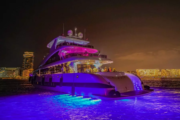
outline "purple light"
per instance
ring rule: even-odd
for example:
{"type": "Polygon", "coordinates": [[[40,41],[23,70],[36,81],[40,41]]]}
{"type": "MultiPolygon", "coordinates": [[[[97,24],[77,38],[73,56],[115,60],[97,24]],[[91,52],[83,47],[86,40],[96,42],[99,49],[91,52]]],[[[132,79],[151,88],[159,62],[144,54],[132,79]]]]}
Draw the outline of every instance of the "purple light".
{"type": "Polygon", "coordinates": [[[134,75],[129,73],[125,73],[125,75],[126,75],[130,78],[134,85],[134,90],[139,90],[143,90],[141,83],[141,81],[138,77],[134,75]],[[140,89],[138,89],[138,88],[139,88],[140,89]]]}

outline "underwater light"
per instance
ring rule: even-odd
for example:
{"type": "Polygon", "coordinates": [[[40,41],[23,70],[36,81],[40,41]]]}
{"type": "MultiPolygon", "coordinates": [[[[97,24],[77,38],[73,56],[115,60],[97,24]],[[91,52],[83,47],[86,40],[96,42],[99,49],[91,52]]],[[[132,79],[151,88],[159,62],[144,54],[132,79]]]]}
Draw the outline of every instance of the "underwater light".
{"type": "Polygon", "coordinates": [[[82,98],[88,100],[92,98],[82,98]]]}
{"type": "Polygon", "coordinates": [[[90,101],[96,102],[97,101],[101,101],[101,99],[93,99],[90,101]]]}
{"type": "Polygon", "coordinates": [[[69,97],[68,99],[70,100],[81,99],[81,97],[69,97]]]}
{"type": "Polygon", "coordinates": [[[73,101],[78,102],[83,102],[88,100],[86,99],[80,98],[78,99],[73,99],[73,101]]]}
{"type": "Polygon", "coordinates": [[[96,102],[101,101],[101,99],[94,98],[87,96],[77,95],[73,95],[75,96],[68,94],[63,94],[58,96],[61,98],[64,98],[68,100],[79,101],[79,102],[81,101],[84,102],[82,101],[96,102]]]}
{"type": "Polygon", "coordinates": [[[130,99],[122,99],[119,101],[130,101],[130,99]]]}
{"type": "Polygon", "coordinates": [[[58,95],[61,96],[68,96],[70,94],[61,94],[63,95],[58,95]]]}
{"type": "Polygon", "coordinates": [[[70,98],[72,96],[59,96],[59,98],[70,98]]]}
{"type": "Polygon", "coordinates": [[[57,97],[63,98],[67,98],[72,97],[68,95],[70,94],[62,94],[64,95],[60,95],[57,97]]]}

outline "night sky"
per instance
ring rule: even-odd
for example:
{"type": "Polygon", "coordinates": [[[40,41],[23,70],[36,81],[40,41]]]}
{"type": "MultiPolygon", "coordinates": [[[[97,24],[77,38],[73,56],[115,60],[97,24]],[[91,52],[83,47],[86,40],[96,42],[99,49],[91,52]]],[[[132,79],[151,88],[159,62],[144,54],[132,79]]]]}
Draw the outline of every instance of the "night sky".
{"type": "Polygon", "coordinates": [[[65,25],[65,33],[70,29],[77,27],[79,32],[87,31],[86,35],[92,45],[115,62],[111,66],[117,68],[115,69],[123,71],[130,70],[134,70],[140,68],[180,68],[180,1],[179,3],[175,0],[171,0],[167,1],[163,0],[144,0],[137,2],[137,0],[82,0],[18,0],[18,2],[14,0],[6,0],[6,2],[1,3],[0,42],[0,67],[22,67],[23,53],[26,51],[32,51],[35,55],[35,68],[37,68],[43,57],[49,50],[46,46],[51,40],[62,34],[62,30],[63,22],[65,25]]]}

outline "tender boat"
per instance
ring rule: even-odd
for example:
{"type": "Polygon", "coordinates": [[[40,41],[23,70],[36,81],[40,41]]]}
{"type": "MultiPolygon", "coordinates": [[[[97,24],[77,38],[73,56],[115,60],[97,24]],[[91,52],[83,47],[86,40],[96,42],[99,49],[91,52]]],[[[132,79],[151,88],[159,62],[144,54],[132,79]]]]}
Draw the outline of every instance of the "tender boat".
{"type": "Polygon", "coordinates": [[[143,95],[149,93],[153,91],[148,86],[144,86],[139,77],[135,75],[123,72],[117,72],[114,70],[108,69],[110,70],[102,70],[101,67],[102,65],[114,63],[111,59],[107,58],[107,55],[103,55],[99,53],[99,51],[89,44],[89,41],[82,39],[83,33],[76,34],[76,30],[73,37],[73,31],[69,29],[68,34],[70,36],[59,36],[47,44],[47,46],[50,50],[50,52],[43,60],[38,68],[30,75],[29,79],[33,85],[39,88],[57,91],[74,95],[90,96],[92,97],[104,99],[120,99],[128,97],[143,95]]]}

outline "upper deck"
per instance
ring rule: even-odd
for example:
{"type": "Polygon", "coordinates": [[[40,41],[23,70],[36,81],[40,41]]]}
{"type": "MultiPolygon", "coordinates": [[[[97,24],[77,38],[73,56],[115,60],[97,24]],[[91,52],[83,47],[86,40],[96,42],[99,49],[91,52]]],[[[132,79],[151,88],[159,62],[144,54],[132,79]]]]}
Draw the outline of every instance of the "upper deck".
{"type": "Polygon", "coordinates": [[[70,37],[58,36],[58,37],[54,39],[50,42],[47,45],[48,48],[50,48],[50,53],[45,57],[44,58],[39,67],[40,68],[49,67],[53,65],[64,64],[62,63],[71,62],[76,62],[79,60],[81,60],[81,62],[89,60],[93,60],[93,62],[98,61],[102,61],[99,63],[104,64],[108,64],[113,62],[109,59],[108,59],[106,55],[101,55],[103,54],[98,53],[98,50],[94,48],[94,46],[87,44],[90,42],[85,40],[79,39],[78,38],[74,36],[70,37]]]}
{"type": "Polygon", "coordinates": [[[58,37],[54,39],[50,42],[47,44],[47,47],[51,49],[53,46],[54,43],[55,47],[59,44],[61,43],[65,43],[65,42],[77,44],[82,45],[86,45],[90,42],[85,40],[84,40],[71,37],[58,36],[58,37]]]}

